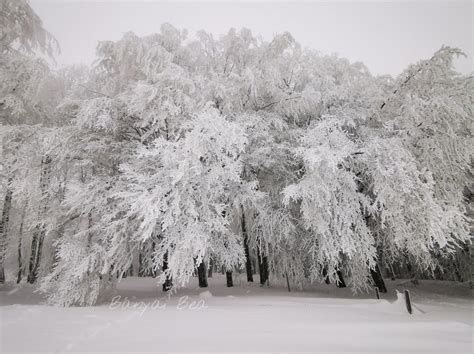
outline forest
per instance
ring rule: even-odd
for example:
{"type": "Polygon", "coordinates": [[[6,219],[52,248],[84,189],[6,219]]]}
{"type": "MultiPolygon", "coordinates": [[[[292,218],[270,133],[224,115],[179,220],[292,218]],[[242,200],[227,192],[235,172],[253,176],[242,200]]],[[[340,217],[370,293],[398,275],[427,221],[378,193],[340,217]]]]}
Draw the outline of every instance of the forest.
{"type": "Polygon", "coordinates": [[[269,42],[245,28],[231,30],[217,38],[204,30],[192,35],[165,22],[157,33],[141,37],[129,31],[120,40],[98,42],[94,64],[55,68],[54,59],[61,47],[26,0],[1,0],[0,9],[0,283],[32,283],[52,304],[88,306],[102,302],[124,277],[152,277],[162,291],[171,293],[193,281],[205,289],[213,272],[225,274],[226,285],[232,288],[236,274],[245,274],[247,282],[259,282],[263,288],[281,282],[291,291],[318,282],[351,288],[354,293],[372,291],[375,286],[383,293],[390,278],[452,280],[466,282],[471,280],[470,229],[473,188],[473,77],[455,71],[452,60],[465,55],[461,49],[443,46],[429,58],[421,58],[396,77],[372,75],[364,64],[302,47],[290,33],[279,33],[269,42]]]}

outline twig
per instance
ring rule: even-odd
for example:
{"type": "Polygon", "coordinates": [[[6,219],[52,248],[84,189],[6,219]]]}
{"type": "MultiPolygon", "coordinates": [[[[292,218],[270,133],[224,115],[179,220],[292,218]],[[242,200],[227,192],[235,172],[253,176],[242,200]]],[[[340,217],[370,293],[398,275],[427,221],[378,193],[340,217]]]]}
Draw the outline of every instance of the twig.
{"type": "Polygon", "coordinates": [[[298,99],[302,97],[303,96],[299,95],[297,96],[289,97],[285,99],[277,101],[272,102],[264,106],[257,108],[256,111],[258,111],[263,110],[272,106],[276,104],[281,102],[293,100],[298,99]]]}

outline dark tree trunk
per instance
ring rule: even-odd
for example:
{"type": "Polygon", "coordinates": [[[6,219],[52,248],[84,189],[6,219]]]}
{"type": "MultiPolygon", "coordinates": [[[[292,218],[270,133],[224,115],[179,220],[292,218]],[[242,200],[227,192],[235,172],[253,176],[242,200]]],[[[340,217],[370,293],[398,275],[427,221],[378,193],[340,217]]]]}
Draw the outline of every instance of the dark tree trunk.
{"type": "Polygon", "coordinates": [[[22,279],[24,270],[22,252],[22,242],[23,234],[24,220],[28,204],[29,203],[26,203],[23,209],[19,230],[19,235],[18,250],[17,254],[18,266],[17,283],[20,283],[22,279]]]}
{"type": "MultiPolygon", "coordinates": [[[[41,225],[36,227],[33,234],[30,259],[28,279],[28,283],[33,283],[37,280],[40,265],[41,261],[43,242],[44,242],[45,232],[44,226],[41,225]]],[[[43,203],[38,215],[40,220],[43,217],[47,209],[47,198],[48,194],[47,189],[49,184],[50,176],[50,169],[51,157],[47,155],[43,157],[41,164],[42,172],[41,170],[40,185],[42,198],[46,200],[41,201],[43,203]]]]}
{"type": "Polygon", "coordinates": [[[22,233],[21,231],[23,227],[23,220],[20,226],[19,240],[18,247],[18,268],[17,283],[20,283],[22,279],[23,268],[22,259],[22,254],[21,250],[22,246],[22,233]]]}
{"type": "Polygon", "coordinates": [[[263,263],[264,277],[265,285],[269,286],[269,273],[268,262],[268,258],[267,256],[263,256],[262,259],[263,263]]]}
{"type": "Polygon", "coordinates": [[[152,265],[150,269],[150,275],[154,278],[156,278],[157,274],[156,267],[155,269],[155,265],[157,262],[155,260],[155,254],[156,244],[154,241],[152,244],[152,265]]]}
{"type": "Polygon", "coordinates": [[[243,206],[241,205],[242,216],[241,221],[241,225],[244,242],[244,248],[246,260],[246,265],[247,281],[249,282],[253,282],[252,264],[251,262],[249,249],[248,238],[248,233],[247,233],[245,217],[243,206]]]}
{"type": "Polygon", "coordinates": [[[22,279],[23,269],[22,260],[21,243],[21,237],[20,237],[18,249],[18,266],[19,266],[17,278],[17,283],[20,283],[22,279]]]}
{"type": "Polygon", "coordinates": [[[143,277],[144,275],[144,270],[143,253],[141,249],[139,251],[139,262],[138,273],[138,277],[143,277]]]}
{"type": "MultiPolygon", "coordinates": [[[[11,207],[12,199],[12,191],[9,189],[7,189],[4,200],[4,204],[2,214],[0,221],[0,284],[3,284],[5,282],[4,265],[4,260],[7,241],[8,226],[11,207]]],[[[12,182],[10,178],[9,183],[12,182]]]]}
{"type": "Polygon", "coordinates": [[[199,264],[198,269],[198,273],[199,287],[203,288],[208,287],[207,275],[207,271],[204,260],[199,264]]]}
{"type": "Polygon", "coordinates": [[[285,274],[286,280],[288,292],[291,292],[291,289],[289,279],[288,274],[286,271],[285,274]]]}
{"type": "Polygon", "coordinates": [[[38,275],[39,267],[41,261],[42,251],[42,247],[45,235],[44,231],[40,226],[40,229],[36,230],[33,235],[32,243],[31,248],[31,253],[30,257],[29,268],[28,267],[29,272],[27,281],[32,284],[36,281],[38,275]]]}
{"type": "Polygon", "coordinates": [[[327,267],[324,267],[323,270],[323,274],[324,280],[326,284],[330,284],[330,280],[328,275],[327,272],[327,267]]]}
{"type": "Polygon", "coordinates": [[[210,258],[209,261],[208,277],[208,278],[212,278],[213,273],[213,269],[214,263],[212,258],[210,258]]]}
{"type": "Polygon", "coordinates": [[[343,276],[342,271],[338,270],[337,269],[338,281],[336,283],[337,287],[341,288],[345,288],[346,286],[343,276]]]}
{"type": "Polygon", "coordinates": [[[267,286],[269,285],[268,276],[268,260],[267,256],[263,255],[260,254],[260,247],[258,247],[257,253],[259,266],[260,280],[260,285],[263,286],[267,286]]]}
{"type": "MultiPolygon", "coordinates": [[[[64,201],[66,192],[67,180],[67,172],[63,180],[60,185],[59,192],[59,201],[60,205],[64,201]]],[[[60,260],[58,245],[57,247],[55,244],[57,242],[53,243],[53,259],[51,264],[50,271],[51,272],[53,271],[55,266],[60,260]]],[[[65,229],[65,223],[61,223],[58,229],[57,234],[57,240],[61,239],[63,237],[65,229]]],[[[22,220],[23,222],[24,215],[23,213],[22,220]]],[[[25,212],[26,208],[25,206],[24,210],[25,212]]]]}
{"type": "MultiPolygon", "coordinates": [[[[169,291],[172,287],[172,278],[167,275],[166,274],[166,278],[163,284],[162,285],[162,290],[166,292],[167,291],[169,291]]],[[[164,273],[168,268],[168,252],[166,252],[164,256],[162,270],[164,273]]]]}
{"type": "Polygon", "coordinates": [[[232,273],[231,271],[227,271],[226,274],[226,283],[227,287],[233,287],[233,282],[232,273]]]}
{"type": "Polygon", "coordinates": [[[377,264],[376,264],[375,268],[370,270],[372,278],[376,287],[378,288],[381,293],[387,293],[387,290],[385,285],[384,280],[381,273],[379,268],[377,264]]]}

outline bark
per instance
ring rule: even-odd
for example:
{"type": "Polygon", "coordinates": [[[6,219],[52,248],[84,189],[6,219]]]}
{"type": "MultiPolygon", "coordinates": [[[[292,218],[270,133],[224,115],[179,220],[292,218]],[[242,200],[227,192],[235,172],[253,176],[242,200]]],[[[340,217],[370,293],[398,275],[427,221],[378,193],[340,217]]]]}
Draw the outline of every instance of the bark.
{"type": "Polygon", "coordinates": [[[262,254],[261,256],[260,248],[259,246],[257,252],[259,268],[260,276],[260,285],[263,286],[267,286],[269,285],[268,274],[268,257],[262,254]]]}
{"type": "Polygon", "coordinates": [[[20,283],[22,279],[23,270],[22,259],[22,254],[21,250],[22,244],[22,237],[21,234],[19,238],[18,251],[18,268],[17,283],[20,283]]]}
{"type": "Polygon", "coordinates": [[[342,271],[338,270],[337,269],[338,281],[336,283],[337,287],[341,288],[345,288],[346,286],[343,276],[342,271]]]}
{"type": "Polygon", "coordinates": [[[411,303],[410,294],[408,290],[404,290],[404,294],[406,306],[407,310],[409,314],[412,314],[412,307],[411,303]]]}
{"type": "MultiPolygon", "coordinates": [[[[162,285],[162,290],[166,292],[170,290],[172,287],[172,278],[168,275],[166,275],[166,278],[163,284],[162,285]]],[[[162,270],[164,273],[167,269],[168,271],[168,252],[166,252],[164,256],[162,270]]]]}
{"type": "Polygon", "coordinates": [[[203,262],[202,260],[200,264],[198,267],[198,271],[199,287],[203,288],[208,287],[207,275],[207,271],[204,260],[203,262]]]}
{"type": "Polygon", "coordinates": [[[246,265],[247,281],[249,282],[253,282],[253,276],[251,258],[250,260],[249,244],[248,235],[246,225],[244,210],[242,205],[241,204],[242,215],[241,222],[241,226],[244,242],[244,248],[246,260],[246,265]]]}
{"type": "MultiPolygon", "coordinates": [[[[33,283],[37,280],[40,264],[41,262],[42,250],[45,234],[45,228],[41,225],[35,228],[33,235],[29,268],[28,281],[29,283],[33,283]]],[[[42,206],[38,214],[40,221],[45,213],[47,209],[47,200],[45,199],[48,195],[47,188],[49,184],[50,176],[50,166],[51,160],[50,156],[46,155],[42,160],[41,167],[42,168],[40,180],[41,195],[44,200],[42,200],[42,206]]]]}
{"type": "Polygon", "coordinates": [[[377,264],[376,264],[375,268],[370,270],[372,278],[376,287],[378,288],[381,293],[387,293],[387,290],[384,281],[383,277],[379,268],[377,264]]]}
{"type": "Polygon", "coordinates": [[[213,273],[213,269],[214,263],[212,258],[210,258],[209,261],[208,277],[208,278],[212,278],[213,273]]]}
{"type": "Polygon", "coordinates": [[[268,262],[268,258],[267,256],[263,256],[262,258],[263,264],[263,273],[264,277],[265,285],[269,286],[269,275],[268,262]]]}
{"type": "Polygon", "coordinates": [[[226,274],[226,283],[227,287],[233,287],[233,282],[232,273],[231,271],[227,271],[226,274]]]}
{"type": "Polygon", "coordinates": [[[289,279],[288,274],[286,271],[285,274],[286,280],[288,292],[291,292],[291,289],[289,279]]]}
{"type": "MultiPolygon", "coordinates": [[[[62,204],[65,198],[66,193],[67,179],[67,172],[65,172],[65,176],[60,186],[59,203],[62,204]]],[[[59,253],[59,249],[56,245],[55,247],[53,242],[53,260],[52,262],[50,271],[53,271],[55,265],[60,261],[59,253]]],[[[65,228],[65,223],[61,222],[57,232],[57,240],[61,239],[63,237],[65,228]]]]}
{"type": "Polygon", "coordinates": [[[324,267],[323,270],[323,274],[324,280],[326,284],[330,284],[330,280],[328,275],[327,272],[327,267],[324,267]]]}
{"type": "Polygon", "coordinates": [[[39,269],[39,265],[41,261],[43,240],[45,235],[42,227],[38,227],[33,234],[33,236],[31,248],[31,252],[29,266],[29,272],[27,281],[32,284],[36,281],[38,274],[39,269]]]}
{"type": "MultiPolygon", "coordinates": [[[[12,191],[9,189],[7,189],[4,200],[4,204],[1,218],[0,223],[0,284],[3,284],[5,281],[4,267],[4,263],[5,251],[7,242],[8,226],[9,220],[12,201],[12,191]]],[[[11,179],[8,181],[11,182],[11,179]]]]}
{"type": "MultiPolygon", "coordinates": [[[[141,249],[139,251],[139,264],[138,273],[138,277],[143,277],[144,275],[143,253],[141,249]]],[[[163,264],[163,269],[164,271],[165,267],[163,264]]]]}
{"type": "Polygon", "coordinates": [[[153,254],[152,265],[150,271],[150,275],[154,278],[156,278],[157,274],[156,267],[155,269],[155,264],[157,263],[155,258],[155,254],[156,244],[154,241],[152,244],[152,256],[153,254]]]}
{"type": "Polygon", "coordinates": [[[22,249],[22,241],[23,233],[24,219],[26,211],[27,206],[26,204],[24,209],[23,209],[20,226],[19,231],[18,255],[18,268],[17,283],[20,283],[22,279],[23,274],[23,270],[22,249]]]}

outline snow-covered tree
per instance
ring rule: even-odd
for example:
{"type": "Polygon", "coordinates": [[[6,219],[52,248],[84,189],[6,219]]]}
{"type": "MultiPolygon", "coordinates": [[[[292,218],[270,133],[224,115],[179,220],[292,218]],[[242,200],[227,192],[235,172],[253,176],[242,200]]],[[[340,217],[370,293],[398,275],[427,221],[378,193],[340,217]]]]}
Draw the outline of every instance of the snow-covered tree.
{"type": "Polygon", "coordinates": [[[383,287],[380,269],[409,261],[423,275],[446,263],[443,257],[456,255],[468,239],[465,196],[471,173],[472,117],[472,78],[459,75],[452,68],[452,59],[462,52],[445,46],[428,59],[412,65],[396,79],[372,76],[364,65],[305,49],[288,33],[277,34],[268,42],[246,29],[231,29],[218,39],[202,30],[191,40],[185,31],[163,23],[158,33],[141,37],[129,31],[120,40],[99,42],[96,61],[91,68],[77,66],[54,71],[47,64],[57,44],[25,1],[3,0],[0,5],[0,121],[1,151],[0,190],[3,200],[0,223],[0,264],[14,265],[19,279],[38,280],[52,303],[93,305],[106,291],[138,264],[139,274],[157,276],[165,290],[185,284],[196,269],[204,279],[209,259],[224,267],[231,287],[233,270],[246,266],[248,281],[252,281],[252,260],[257,260],[262,285],[268,285],[269,274],[301,287],[308,281],[323,280],[341,283],[346,275],[356,291],[374,284],[383,287]]]}
{"type": "Polygon", "coordinates": [[[311,274],[312,278],[321,278],[323,274],[323,269],[327,269],[326,273],[330,280],[338,281],[337,271],[345,268],[350,272],[355,289],[360,289],[367,285],[368,272],[370,268],[374,267],[376,255],[374,238],[365,221],[364,213],[372,213],[370,202],[367,196],[359,191],[357,175],[350,168],[351,161],[358,150],[358,146],[348,138],[339,121],[335,118],[328,117],[308,130],[301,140],[302,146],[296,149],[297,156],[301,158],[304,164],[304,175],[297,183],[287,186],[283,191],[285,204],[298,203],[304,227],[311,231],[307,250],[312,256],[311,274]]]}

